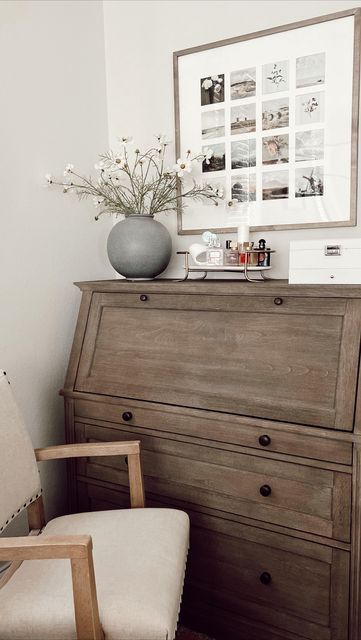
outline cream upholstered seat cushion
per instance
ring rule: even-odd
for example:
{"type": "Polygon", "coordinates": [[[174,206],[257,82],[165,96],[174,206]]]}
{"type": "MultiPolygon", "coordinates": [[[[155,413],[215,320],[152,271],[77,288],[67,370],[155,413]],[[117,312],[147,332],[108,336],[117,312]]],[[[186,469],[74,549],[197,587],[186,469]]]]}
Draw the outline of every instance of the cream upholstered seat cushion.
{"type": "MultiPolygon", "coordinates": [[[[180,599],[182,591],[189,536],[189,517],[183,512],[175,510],[146,508],[109,511],[78,514],[56,518],[45,527],[43,535],[90,534],[93,540],[93,552],[100,617],[106,640],[173,640],[176,628],[180,599]]],[[[69,560],[33,560],[24,562],[7,584],[0,591],[0,640],[76,640],[70,564],[69,560]]]]}

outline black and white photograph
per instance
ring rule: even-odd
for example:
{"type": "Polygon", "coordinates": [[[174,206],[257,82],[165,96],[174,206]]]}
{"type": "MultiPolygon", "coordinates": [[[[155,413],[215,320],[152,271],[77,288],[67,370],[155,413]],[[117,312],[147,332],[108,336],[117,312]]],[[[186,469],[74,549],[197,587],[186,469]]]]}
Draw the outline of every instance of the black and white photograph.
{"type": "Polygon", "coordinates": [[[284,91],[288,91],[289,87],[289,64],[288,60],[282,60],[284,61],[270,63],[262,66],[262,93],[265,94],[274,93],[284,91]]]}
{"type": "Polygon", "coordinates": [[[211,104],[216,104],[224,102],[224,73],[219,75],[214,75],[206,77],[201,79],[200,83],[201,91],[201,105],[203,106],[211,104]]]}
{"type": "Polygon", "coordinates": [[[316,85],[322,85],[325,81],[325,52],[321,53],[315,54],[300,57],[296,59],[296,87],[301,88],[316,85]]]}
{"type": "Polygon", "coordinates": [[[244,140],[236,141],[231,143],[231,165],[232,169],[237,169],[251,167],[256,165],[256,139],[248,139],[244,140]]]}
{"type": "Polygon", "coordinates": [[[206,157],[202,164],[202,172],[209,172],[220,171],[225,169],[225,143],[219,143],[214,145],[210,148],[205,146],[202,150],[202,152],[206,157]],[[210,150],[212,151],[212,155],[209,157],[210,150]]]}
{"type": "Polygon", "coordinates": [[[278,135],[267,137],[262,138],[262,163],[266,165],[273,164],[281,164],[289,162],[289,134],[283,135],[278,135]]]}
{"type": "Polygon", "coordinates": [[[231,108],[231,134],[233,135],[245,133],[256,132],[256,106],[255,102],[250,104],[242,104],[231,108]]]}
{"type": "Polygon", "coordinates": [[[236,200],[239,202],[250,202],[256,200],[256,173],[245,173],[237,176],[232,176],[232,199],[236,200]]]}
{"type": "Polygon", "coordinates": [[[295,132],[295,158],[296,162],[305,161],[322,160],[324,157],[324,129],[313,129],[311,130],[295,132]]]}
{"type": "Polygon", "coordinates": [[[225,113],[224,109],[213,109],[211,110],[203,111],[201,115],[202,131],[202,139],[208,139],[213,138],[220,137],[224,136],[225,132],[225,113]]]}
{"type": "Polygon", "coordinates": [[[230,95],[232,100],[253,97],[256,95],[256,68],[254,67],[248,68],[231,72],[230,77],[230,95]]]}
{"type": "Polygon", "coordinates": [[[295,197],[301,197],[320,196],[324,195],[324,171],[322,166],[318,166],[314,167],[307,167],[297,168],[295,172],[295,197]]]}
{"type": "Polygon", "coordinates": [[[288,171],[271,171],[267,172],[264,172],[262,178],[262,200],[277,200],[281,199],[288,198],[289,194],[289,175],[288,171]]]}
{"type": "Polygon", "coordinates": [[[324,122],[325,100],[324,95],[325,97],[324,91],[315,91],[315,92],[306,94],[296,95],[296,125],[304,125],[324,122]]]}
{"type": "Polygon", "coordinates": [[[278,99],[269,100],[262,102],[262,131],[278,128],[289,127],[289,98],[276,98],[278,99]]]}

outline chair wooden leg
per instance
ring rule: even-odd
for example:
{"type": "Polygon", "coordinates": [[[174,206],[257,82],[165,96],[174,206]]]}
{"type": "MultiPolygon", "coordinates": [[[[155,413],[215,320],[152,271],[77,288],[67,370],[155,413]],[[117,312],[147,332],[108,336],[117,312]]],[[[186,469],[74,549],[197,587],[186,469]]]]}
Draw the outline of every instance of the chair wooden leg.
{"type": "Polygon", "coordinates": [[[77,640],[104,640],[104,635],[101,626],[99,616],[93,560],[91,552],[86,558],[74,559],[72,557],[71,562],[75,615],[77,635],[77,640]]]}
{"type": "Polygon", "coordinates": [[[44,508],[43,500],[42,495],[38,498],[27,507],[27,513],[29,528],[29,530],[41,530],[46,524],[44,508]]]}
{"type": "Polygon", "coordinates": [[[127,458],[128,458],[129,483],[130,487],[130,500],[132,508],[141,508],[145,506],[145,501],[143,479],[140,458],[140,452],[133,454],[128,454],[127,458]]]}

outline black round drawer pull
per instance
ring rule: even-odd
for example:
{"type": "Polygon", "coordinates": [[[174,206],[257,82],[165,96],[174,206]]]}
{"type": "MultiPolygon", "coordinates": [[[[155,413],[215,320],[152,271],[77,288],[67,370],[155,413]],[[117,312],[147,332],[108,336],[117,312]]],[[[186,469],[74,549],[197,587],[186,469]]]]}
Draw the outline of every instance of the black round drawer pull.
{"type": "Polygon", "coordinates": [[[270,486],[268,485],[262,485],[260,488],[260,493],[263,497],[267,497],[271,494],[272,490],[270,486]]]}
{"type": "Polygon", "coordinates": [[[277,305],[282,305],[283,303],[283,299],[280,297],[276,297],[274,300],[274,304],[277,305]]]}
{"type": "Polygon", "coordinates": [[[125,422],[126,420],[126,422],[131,420],[133,416],[132,412],[128,411],[127,411],[122,414],[122,417],[125,422]]]}
{"type": "Polygon", "coordinates": [[[259,576],[260,581],[263,585],[267,585],[271,583],[271,577],[270,573],[266,572],[264,572],[259,576]]]}
{"type": "Polygon", "coordinates": [[[259,444],[264,447],[269,446],[271,442],[271,438],[267,435],[261,435],[259,438],[259,444]]]}
{"type": "Polygon", "coordinates": [[[141,296],[140,294],[140,300],[144,302],[148,300],[148,296],[146,294],[142,294],[141,296]]]}

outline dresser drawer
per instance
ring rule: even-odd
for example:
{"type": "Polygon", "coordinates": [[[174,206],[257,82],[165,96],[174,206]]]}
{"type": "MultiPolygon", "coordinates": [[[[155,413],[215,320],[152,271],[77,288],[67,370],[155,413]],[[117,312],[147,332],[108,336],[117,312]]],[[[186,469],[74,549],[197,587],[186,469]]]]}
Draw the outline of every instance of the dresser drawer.
{"type": "Polygon", "coordinates": [[[306,638],[310,640],[347,640],[348,631],[349,552],[344,551],[235,523],[197,513],[190,513],[192,525],[190,551],[187,569],[187,581],[184,598],[185,609],[196,600],[201,610],[204,603],[209,607],[209,615],[230,614],[239,618],[239,636],[234,636],[242,640],[265,640],[276,637],[291,639],[306,638]],[[242,632],[242,620],[255,620],[252,636],[249,629],[242,632]]]}
{"type": "Polygon", "coordinates": [[[74,413],[77,419],[89,418],[95,420],[109,422],[130,428],[141,427],[145,429],[175,434],[185,438],[190,437],[207,441],[214,446],[234,445],[246,448],[251,448],[264,453],[268,452],[315,459],[328,462],[348,465],[352,465],[352,444],[328,433],[311,428],[304,428],[302,433],[289,423],[279,423],[246,417],[226,415],[218,412],[208,412],[152,403],[129,400],[95,401],[77,398],[74,402],[74,413]]]}
{"type": "MultiPolygon", "coordinates": [[[[187,511],[191,522],[190,548],[187,565],[186,579],[182,602],[182,610],[185,621],[191,628],[207,630],[221,640],[347,640],[348,621],[349,552],[275,533],[197,512],[190,507],[187,511]]],[[[128,506],[128,497],[123,490],[116,490],[97,485],[97,481],[88,480],[78,483],[79,499],[84,509],[100,510],[128,506]]],[[[171,499],[156,500],[150,493],[149,507],[174,507],[171,499]]]]}
{"type": "MultiPolygon", "coordinates": [[[[145,429],[134,427],[130,430],[116,425],[106,427],[92,424],[76,423],[76,441],[128,440],[136,438],[142,441],[142,462],[146,490],[156,495],[172,497],[187,504],[219,510],[349,542],[350,530],[351,476],[347,473],[314,467],[206,446],[172,439],[171,434],[148,435],[145,429]]],[[[128,478],[125,457],[84,459],[78,462],[78,475],[99,479],[115,485],[127,486],[128,478]]]]}
{"type": "Polygon", "coordinates": [[[360,334],[359,301],[342,299],[260,296],[209,296],[158,294],[129,294],[93,293],[75,385],[76,391],[124,397],[284,421],[291,418],[292,422],[345,430],[352,430],[360,334]]]}

